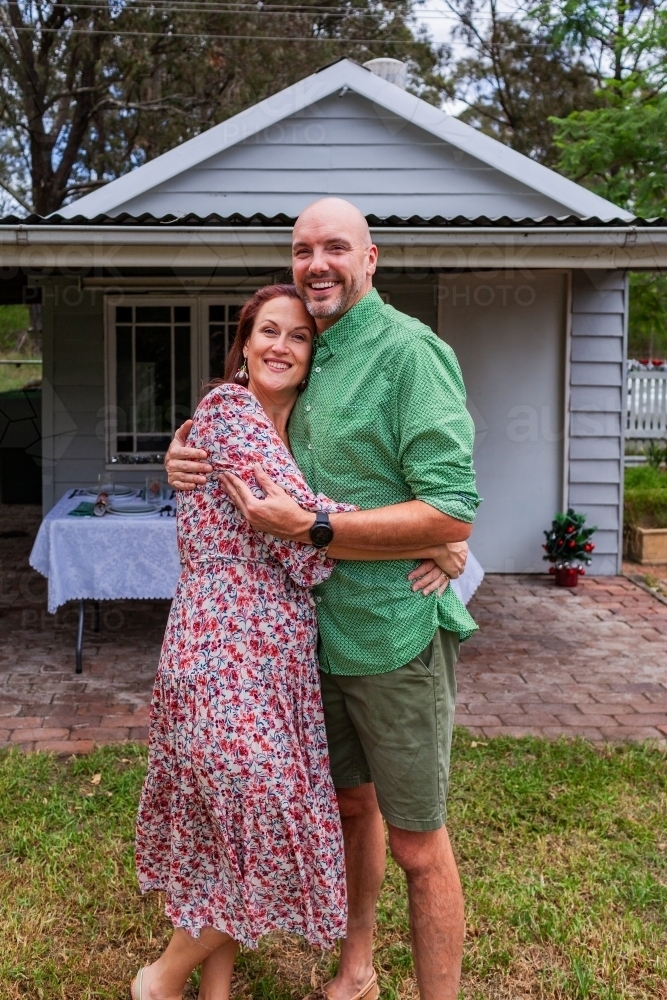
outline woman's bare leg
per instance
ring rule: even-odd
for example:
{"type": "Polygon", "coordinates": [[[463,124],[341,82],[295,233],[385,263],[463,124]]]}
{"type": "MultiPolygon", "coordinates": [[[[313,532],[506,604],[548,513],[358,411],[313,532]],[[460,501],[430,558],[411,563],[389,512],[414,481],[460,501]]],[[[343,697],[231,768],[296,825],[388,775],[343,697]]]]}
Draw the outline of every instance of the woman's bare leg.
{"type": "MultiPolygon", "coordinates": [[[[228,935],[208,926],[202,930],[198,938],[193,937],[181,928],[176,928],[169,944],[158,960],[146,968],[143,974],[141,1000],[182,1000],[182,992],[193,970],[221,946],[233,940],[228,935]]],[[[136,988],[133,983],[134,1000],[140,1000],[136,988]]]]}
{"type": "Polygon", "coordinates": [[[229,939],[206,958],[202,964],[202,971],[199,992],[199,1000],[229,1000],[234,962],[239,947],[236,941],[229,939]]]}

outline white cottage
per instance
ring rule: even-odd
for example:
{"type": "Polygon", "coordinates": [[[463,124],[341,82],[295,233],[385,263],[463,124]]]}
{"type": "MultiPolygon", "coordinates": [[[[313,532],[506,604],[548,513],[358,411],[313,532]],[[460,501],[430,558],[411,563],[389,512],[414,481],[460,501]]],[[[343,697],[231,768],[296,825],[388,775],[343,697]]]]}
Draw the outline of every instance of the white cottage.
{"type": "Polygon", "coordinates": [[[397,308],[419,317],[454,347],[461,363],[477,432],[475,456],[481,505],[472,547],[489,572],[543,572],[541,538],[555,511],[573,505],[599,527],[593,572],[613,575],[621,561],[624,351],[627,314],[626,269],[667,265],[667,230],[646,223],[413,96],[369,69],[343,59],[70,205],[49,219],[5,220],[0,226],[1,263],[14,281],[41,289],[44,334],[43,499],[45,512],[68,488],[93,481],[104,465],[120,468],[125,481],[140,481],[165,448],[174,429],[196,404],[202,383],[221,369],[239,305],[256,286],[288,276],[291,224],[305,205],[324,195],[340,195],[355,203],[368,217],[381,257],[375,286],[397,308]]]}

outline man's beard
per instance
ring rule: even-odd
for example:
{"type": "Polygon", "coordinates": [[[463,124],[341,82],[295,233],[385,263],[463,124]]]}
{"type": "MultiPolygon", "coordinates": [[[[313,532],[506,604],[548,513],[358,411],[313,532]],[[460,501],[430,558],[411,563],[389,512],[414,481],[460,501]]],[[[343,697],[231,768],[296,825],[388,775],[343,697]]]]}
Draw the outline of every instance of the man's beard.
{"type": "MultiPolygon", "coordinates": [[[[337,296],[332,300],[319,302],[310,300],[307,294],[307,285],[305,280],[303,290],[299,289],[303,301],[309,314],[314,318],[326,319],[336,316],[342,316],[357,301],[366,281],[366,276],[362,275],[357,278],[347,287],[343,283],[337,296]]],[[[317,277],[321,281],[334,280],[330,277],[317,277]]]]}

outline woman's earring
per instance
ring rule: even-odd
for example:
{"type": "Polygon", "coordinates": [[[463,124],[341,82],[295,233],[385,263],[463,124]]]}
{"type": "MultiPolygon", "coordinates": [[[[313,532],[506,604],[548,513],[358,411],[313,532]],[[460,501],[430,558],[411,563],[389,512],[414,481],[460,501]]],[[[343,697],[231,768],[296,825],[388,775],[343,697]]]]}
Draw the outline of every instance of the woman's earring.
{"type": "Polygon", "coordinates": [[[238,384],[246,385],[249,380],[249,376],[247,366],[247,360],[244,356],[242,367],[236,372],[234,379],[238,384]]]}

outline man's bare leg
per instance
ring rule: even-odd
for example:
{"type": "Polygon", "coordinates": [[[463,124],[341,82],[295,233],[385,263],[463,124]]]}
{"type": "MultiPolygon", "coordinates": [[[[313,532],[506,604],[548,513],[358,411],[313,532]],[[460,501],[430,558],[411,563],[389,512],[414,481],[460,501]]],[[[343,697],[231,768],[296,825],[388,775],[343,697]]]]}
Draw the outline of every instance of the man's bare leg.
{"type": "Polygon", "coordinates": [[[344,837],[348,899],[348,915],[347,936],[342,943],[339,967],[336,976],[326,987],[326,992],[335,1000],[348,1000],[367,984],[373,973],[372,947],[376,903],[384,876],[386,851],[383,822],[378,806],[373,784],[368,783],[354,788],[337,790],[344,837]]]}
{"type": "Polygon", "coordinates": [[[407,875],[411,937],[414,962],[421,1000],[456,1000],[458,995],[465,928],[462,888],[446,828],[428,832],[415,832],[399,829],[389,825],[389,841],[392,855],[407,875]]]}

